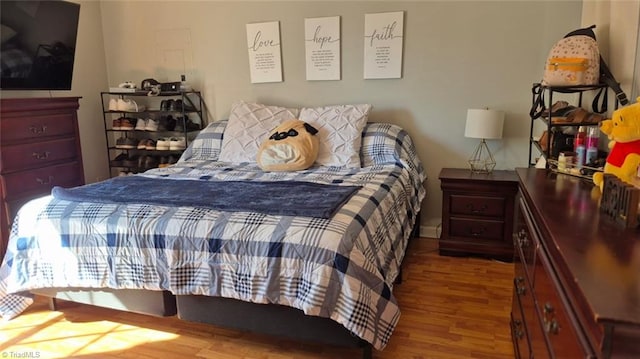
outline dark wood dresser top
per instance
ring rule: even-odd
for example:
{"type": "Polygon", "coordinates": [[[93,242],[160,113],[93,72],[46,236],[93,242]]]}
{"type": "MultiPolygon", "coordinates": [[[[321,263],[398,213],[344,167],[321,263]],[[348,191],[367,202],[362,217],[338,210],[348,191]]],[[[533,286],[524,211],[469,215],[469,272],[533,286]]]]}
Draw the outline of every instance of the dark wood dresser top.
{"type": "Polygon", "coordinates": [[[640,228],[624,229],[599,212],[600,189],[587,180],[562,174],[557,174],[543,169],[521,168],[516,171],[523,189],[522,193],[532,205],[531,210],[537,223],[541,224],[540,229],[542,237],[550,239],[545,244],[551,256],[554,266],[564,279],[562,284],[567,294],[579,308],[583,315],[600,324],[629,325],[640,328],[640,228]]]}

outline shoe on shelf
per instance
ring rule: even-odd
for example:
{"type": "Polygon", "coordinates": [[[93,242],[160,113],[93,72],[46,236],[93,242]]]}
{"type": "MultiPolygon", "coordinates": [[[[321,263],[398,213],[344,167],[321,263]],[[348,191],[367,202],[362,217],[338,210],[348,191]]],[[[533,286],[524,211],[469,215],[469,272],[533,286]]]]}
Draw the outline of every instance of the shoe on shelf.
{"type": "Polygon", "coordinates": [[[128,157],[126,153],[121,153],[109,162],[112,167],[118,167],[123,166],[123,161],[127,159],[128,157]]]}
{"type": "Polygon", "coordinates": [[[159,121],[154,119],[149,118],[149,119],[146,120],[146,125],[144,129],[144,130],[154,132],[158,131],[159,123],[159,121]]]}
{"type": "Polygon", "coordinates": [[[173,155],[170,155],[168,158],[168,165],[171,165],[177,163],[178,159],[179,158],[173,155]]]}
{"type": "Polygon", "coordinates": [[[129,131],[134,130],[134,119],[124,117],[120,119],[120,130],[122,130],[129,131]]]}
{"type": "Polygon", "coordinates": [[[550,111],[552,117],[558,117],[562,111],[566,108],[570,106],[568,102],[566,101],[557,101],[552,105],[551,110],[551,111],[548,110],[550,109],[544,109],[542,113],[543,118],[544,117],[549,117],[549,113],[550,111]]]}
{"type": "Polygon", "coordinates": [[[188,119],[186,123],[187,129],[187,131],[199,131],[201,128],[200,124],[198,123],[193,122],[191,119],[188,119]]]}
{"type": "Polygon", "coordinates": [[[567,115],[566,120],[567,123],[586,124],[597,124],[605,119],[603,115],[596,113],[590,112],[582,108],[578,108],[574,111],[573,111],[567,115]]]}
{"type": "Polygon", "coordinates": [[[137,156],[132,156],[123,160],[123,166],[126,167],[130,168],[134,168],[138,166],[139,157],[137,156]]]}
{"type": "Polygon", "coordinates": [[[118,106],[117,99],[113,98],[109,100],[108,110],[111,111],[118,111],[118,106]]]}
{"type": "Polygon", "coordinates": [[[121,122],[122,118],[117,118],[119,119],[114,119],[112,122],[112,129],[115,130],[121,130],[121,122]]]}
{"type": "Polygon", "coordinates": [[[166,138],[158,138],[156,142],[156,150],[169,150],[170,148],[170,140],[166,138]]]}
{"type": "Polygon", "coordinates": [[[159,160],[158,168],[164,168],[169,166],[168,159],[168,157],[166,156],[161,156],[159,160]]]}
{"type": "Polygon", "coordinates": [[[149,169],[158,167],[159,163],[159,161],[157,157],[153,156],[146,156],[146,158],[143,165],[145,169],[149,169]]]}
{"type": "Polygon", "coordinates": [[[186,149],[186,142],[184,137],[171,137],[169,141],[169,150],[182,150],[186,149]]]}
{"type": "Polygon", "coordinates": [[[124,146],[124,142],[126,138],[125,137],[121,137],[116,140],[116,144],[115,147],[119,149],[121,149],[125,148],[124,146]]]}
{"type": "Polygon", "coordinates": [[[138,143],[136,148],[139,149],[146,149],[146,145],[147,139],[140,139],[138,143]]]}
{"type": "Polygon", "coordinates": [[[161,101],[160,109],[163,111],[171,111],[172,109],[174,100],[172,99],[169,99],[161,101]]]}
{"type": "Polygon", "coordinates": [[[176,119],[172,116],[170,115],[166,117],[166,120],[165,127],[167,131],[174,131],[176,127],[177,123],[176,119]]]}
{"type": "Polygon", "coordinates": [[[147,123],[147,120],[142,118],[138,118],[136,123],[135,130],[142,131],[144,131],[147,123]]]}
{"type": "Polygon", "coordinates": [[[144,156],[139,157],[138,161],[137,166],[139,169],[146,170],[157,167],[159,163],[158,159],[156,157],[148,155],[144,155],[144,156]]]}
{"type": "Polygon", "coordinates": [[[156,150],[156,141],[155,141],[152,139],[149,139],[145,140],[145,149],[148,150],[156,150]]]}
{"type": "Polygon", "coordinates": [[[143,112],[145,109],[145,107],[141,105],[138,105],[134,100],[130,99],[118,99],[117,102],[117,107],[119,111],[128,112],[143,112]]]}
{"type": "Polygon", "coordinates": [[[174,131],[179,132],[184,132],[184,127],[185,119],[182,118],[184,117],[177,117],[176,120],[176,124],[174,130],[174,131]]]}
{"type": "Polygon", "coordinates": [[[177,99],[173,101],[170,106],[170,111],[180,112],[183,111],[183,103],[181,99],[177,99]]]}
{"type": "Polygon", "coordinates": [[[138,142],[133,138],[128,138],[122,137],[116,140],[116,148],[123,149],[133,149],[137,148],[138,142]]]}

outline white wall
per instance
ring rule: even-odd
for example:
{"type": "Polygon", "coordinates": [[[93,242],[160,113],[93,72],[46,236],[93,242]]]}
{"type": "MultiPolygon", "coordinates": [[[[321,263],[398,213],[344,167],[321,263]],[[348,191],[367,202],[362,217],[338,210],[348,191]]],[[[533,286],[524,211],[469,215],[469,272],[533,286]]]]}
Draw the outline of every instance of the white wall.
{"type": "Polygon", "coordinates": [[[582,26],[596,25],[596,35],[602,54],[617,80],[631,102],[635,102],[636,98],[632,95],[640,95],[638,91],[640,84],[640,69],[635,68],[640,64],[639,46],[640,42],[640,1],[636,0],[628,1],[619,1],[601,0],[599,1],[585,1],[583,6],[582,21],[582,26]]]}
{"type": "Polygon", "coordinates": [[[426,184],[429,195],[423,207],[423,225],[435,225],[440,222],[441,202],[438,174],[442,167],[467,167],[466,161],[478,141],[463,138],[466,109],[486,106],[507,111],[503,141],[490,141],[490,147],[495,150],[499,168],[508,169],[527,165],[529,125],[530,85],[540,79],[544,62],[552,43],[580,24],[581,2],[511,1],[418,1],[412,2],[390,1],[330,1],[247,2],[217,1],[201,2],[179,1],[110,1],[101,3],[106,62],[110,85],[129,80],[138,82],[149,77],[162,81],[176,81],[183,72],[191,84],[202,91],[214,119],[225,118],[232,103],[240,99],[289,106],[303,106],[366,102],[374,105],[370,120],[393,122],[406,128],[412,136],[429,177],[426,184]],[[405,11],[404,65],[402,79],[364,80],[362,63],[364,14],[387,11],[405,11]],[[342,37],[342,81],[305,81],[303,18],[341,15],[342,37]],[[245,23],[280,20],[284,83],[250,84],[245,23]]]}
{"type": "Polygon", "coordinates": [[[31,97],[58,97],[77,96],[81,97],[78,113],[80,134],[84,168],[85,180],[89,182],[105,179],[109,176],[106,150],[106,140],[102,116],[102,110],[99,93],[107,88],[107,78],[100,9],[100,3],[89,0],[72,1],[80,4],[80,12],[72,86],[72,90],[68,91],[0,91],[0,96],[4,98],[31,97]]]}
{"type": "Polygon", "coordinates": [[[423,209],[423,225],[436,225],[440,219],[441,195],[437,175],[442,167],[466,167],[466,160],[477,142],[463,137],[466,109],[483,106],[505,110],[507,114],[503,141],[489,141],[501,169],[527,165],[530,92],[531,84],[540,79],[543,64],[552,43],[577,26],[595,24],[600,47],[612,70],[628,94],[634,78],[633,68],[637,62],[640,1],[441,1],[343,1],[234,2],[230,1],[106,1],[74,0],[82,5],[72,91],[0,91],[0,97],[82,96],[79,119],[86,180],[92,182],[106,177],[108,172],[99,92],[124,80],[140,81],[151,76],[162,81],[177,80],[180,73],[186,73],[190,82],[202,91],[214,119],[226,118],[231,102],[241,99],[286,105],[311,105],[364,102],[373,103],[372,121],[391,121],[404,126],[411,134],[429,176],[426,184],[429,194],[423,209]],[[403,78],[391,80],[362,80],[362,36],[365,13],[405,10],[405,33],[403,78]],[[305,81],[303,30],[304,17],[341,15],[342,35],[342,80],[322,82],[305,81]],[[275,20],[281,22],[284,82],[271,84],[250,84],[245,38],[245,23],[275,20]]]}

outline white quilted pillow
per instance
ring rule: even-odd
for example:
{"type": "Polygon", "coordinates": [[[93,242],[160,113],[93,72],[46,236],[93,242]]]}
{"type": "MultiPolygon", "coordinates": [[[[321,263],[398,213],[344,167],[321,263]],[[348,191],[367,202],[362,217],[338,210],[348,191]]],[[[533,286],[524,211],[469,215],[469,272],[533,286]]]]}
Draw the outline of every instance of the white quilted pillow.
{"type": "Polygon", "coordinates": [[[255,162],[257,153],[262,142],[269,137],[269,132],[283,122],[289,120],[297,118],[299,110],[275,106],[271,106],[255,103],[248,103],[241,101],[233,104],[224,134],[219,157],[220,161],[235,163],[250,162],[255,162]]]}
{"type": "Polygon", "coordinates": [[[361,168],[360,151],[363,129],[367,122],[369,113],[372,106],[369,104],[359,104],[355,105],[340,105],[310,108],[302,108],[300,115],[300,120],[307,122],[319,130],[320,149],[316,163],[323,166],[335,166],[353,168],[361,168]]]}

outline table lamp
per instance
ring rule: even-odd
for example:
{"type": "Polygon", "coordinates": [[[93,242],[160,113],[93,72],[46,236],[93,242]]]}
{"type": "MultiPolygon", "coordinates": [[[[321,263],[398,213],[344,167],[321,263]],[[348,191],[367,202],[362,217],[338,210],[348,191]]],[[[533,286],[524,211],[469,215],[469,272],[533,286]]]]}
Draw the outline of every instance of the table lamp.
{"type": "Polygon", "coordinates": [[[495,110],[485,109],[468,109],[465,130],[465,137],[470,138],[477,138],[481,139],[479,144],[468,161],[472,172],[477,173],[491,173],[495,167],[496,163],[486,143],[486,139],[498,139],[502,138],[503,125],[504,121],[504,112],[495,110]]]}

